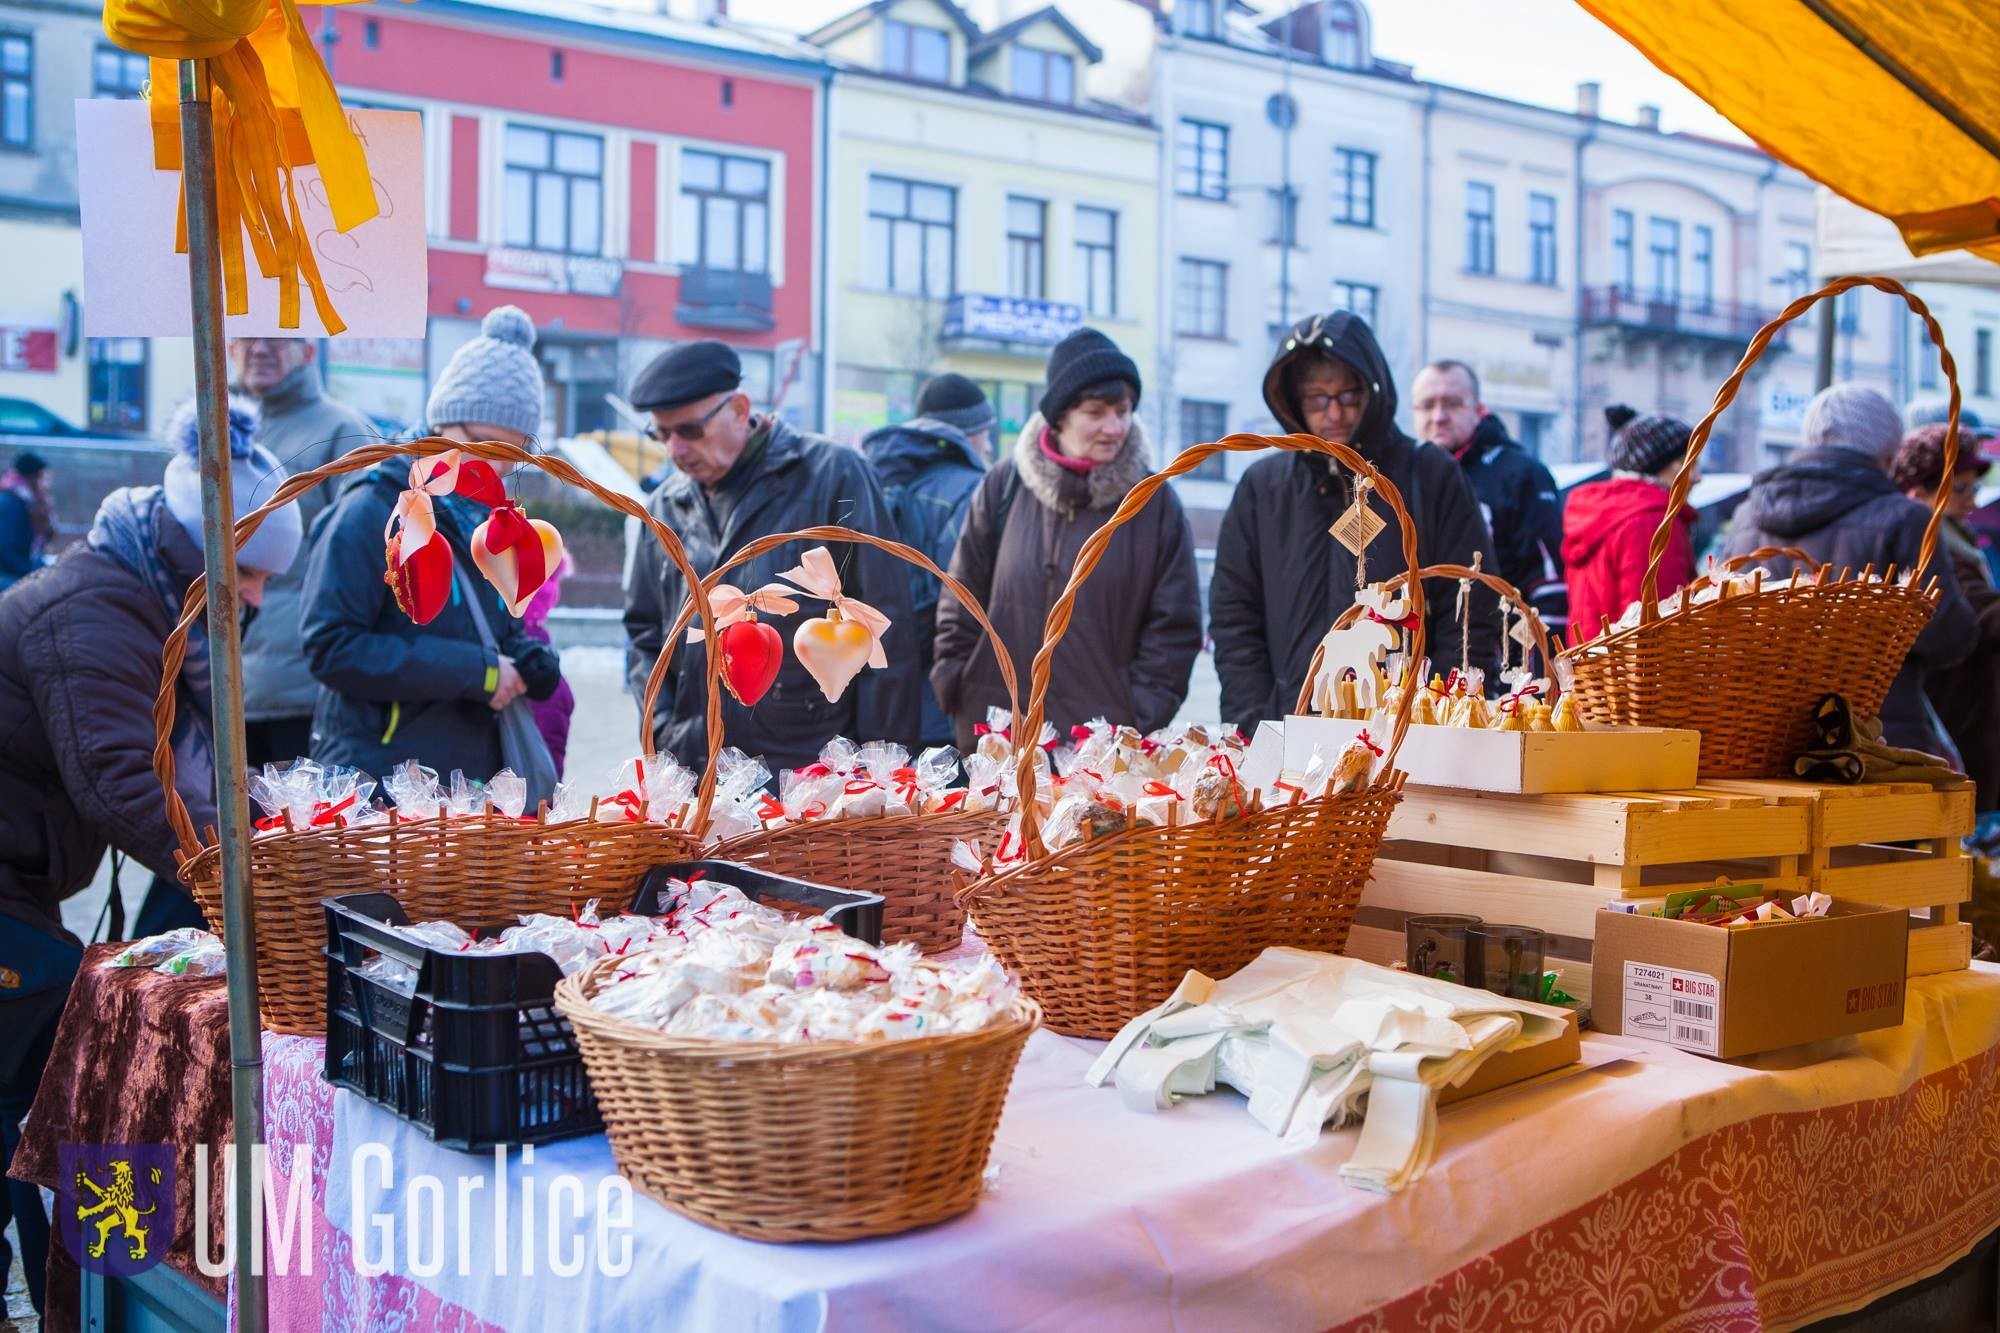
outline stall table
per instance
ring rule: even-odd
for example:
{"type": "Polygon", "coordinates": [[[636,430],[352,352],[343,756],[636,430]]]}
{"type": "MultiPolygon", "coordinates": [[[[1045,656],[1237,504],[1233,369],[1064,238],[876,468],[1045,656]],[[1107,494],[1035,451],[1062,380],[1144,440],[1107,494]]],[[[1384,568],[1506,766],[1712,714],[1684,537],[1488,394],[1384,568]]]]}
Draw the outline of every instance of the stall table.
{"type": "Polygon", "coordinates": [[[995,1145],[991,1188],[975,1213],[917,1234],[841,1245],[760,1245],[711,1232],[639,1196],[632,1210],[630,1270],[620,1278],[599,1274],[592,1231],[599,1184],[614,1168],[602,1136],[509,1156],[510,1276],[497,1276],[494,1157],[444,1149],[381,1109],[320,1082],[321,1044],[266,1034],[267,1114],[278,1197],[307,1169],[307,1230],[287,1273],[272,1276],[272,1328],[831,1327],[1655,1328],[1778,1329],[1855,1309],[1948,1267],[2000,1224],[2000,969],[1981,966],[1910,982],[1906,1022],[1896,1028],[1724,1065],[1639,1040],[1585,1036],[1583,1069],[1446,1109],[1430,1174],[1397,1197],[1361,1194],[1336,1180],[1355,1132],[1328,1133],[1302,1149],[1267,1137],[1227,1092],[1145,1117],[1080,1081],[1097,1045],[1038,1032],[1025,1053],[995,1145]],[[530,1180],[539,1209],[560,1176],[578,1180],[577,1274],[551,1273],[539,1239],[533,1276],[522,1273],[519,1220],[530,1180]],[[442,1215],[441,1252],[405,1245],[412,1209],[442,1215]],[[381,1144],[394,1171],[350,1169],[356,1151],[381,1144]],[[466,1224],[456,1212],[461,1183],[477,1182],[466,1224]],[[355,1258],[388,1259],[385,1272],[363,1277],[355,1258]],[[384,1255],[383,1219],[399,1237],[384,1255]]]}

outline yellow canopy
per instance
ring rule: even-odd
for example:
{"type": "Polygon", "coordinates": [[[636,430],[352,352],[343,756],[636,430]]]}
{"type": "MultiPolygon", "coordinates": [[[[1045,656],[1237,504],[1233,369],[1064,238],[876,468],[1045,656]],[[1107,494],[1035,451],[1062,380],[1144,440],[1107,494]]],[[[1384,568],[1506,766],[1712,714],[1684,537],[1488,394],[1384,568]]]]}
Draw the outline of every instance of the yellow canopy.
{"type": "Polygon", "coordinates": [[[1861,206],[1894,222],[1914,255],[1962,247],[2000,263],[2000,0],[1578,0],[1585,7],[1772,154],[1861,206]]]}

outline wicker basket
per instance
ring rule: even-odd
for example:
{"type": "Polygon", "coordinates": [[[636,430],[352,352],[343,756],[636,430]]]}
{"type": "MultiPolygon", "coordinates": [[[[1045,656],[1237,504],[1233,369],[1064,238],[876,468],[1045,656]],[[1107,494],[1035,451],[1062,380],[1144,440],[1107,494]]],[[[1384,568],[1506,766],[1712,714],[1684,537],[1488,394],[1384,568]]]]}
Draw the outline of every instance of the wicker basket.
{"type": "MultiPolygon", "coordinates": [[[[791,876],[833,886],[864,889],[884,897],[883,940],[912,942],[925,952],[948,950],[961,944],[966,912],[954,899],[962,881],[950,861],[953,845],[962,839],[991,844],[1009,821],[1010,810],[973,810],[803,823],[744,834],[719,845],[712,853],[724,859],[755,862],[791,876]]],[[[911,563],[940,579],[996,643],[1000,641],[978,600],[962,584],[913,547],[842,527],[827,526],[759,538],[715,569],[706,581],[709,592],[731,571],[789,542],[832,541],[867,544],[911,563]]],[[[1002,650],[996,654],[1013,716],[1018,723],[1018,692],[1011,656],[1002,650]]],[[[669,661],[663,654],[649,682],[642,715],[650,718],[669,661]]],[[[669,634],[670,645],[688,628],[695,610],[690,602],[669,634]]],[[[711,764],[720,747],[718,730],[710,735],[711,764]]],[[[857,743],[880,738],[856,737],[857,743]]]]}
{"type": "MultiPolygon", "coordinates": [[[[492,918],[531,911],[562,912],[588,896],[623,901],[651,865],[700,856],[696,834],[650,822],[600,823],[589,819],[548,825],[545,810],[533,821],[496,816],[395,822],[360,828],[287,828],[255,836],[249,848],[262,1025],[282,1033],[320,1035],[325,1023],[324,898],[359,892],[393,893],[415,920],[492,918]]],[[[564,460],[494,443],[463,444],[434,437],[410,443],[378,443],[357,448],[331,463],[287,479],[268,503],[236,525],[239,548],[269,513],[328,478],[365,469],[386,460],[459,450],[468,455],[537,467],[647,524],[691,582],[694,575],[676,535],[638,505],[589,481],[564,460]]],[[[189,885],[212,930],[225,933],[220,846],[203,844],[175,787],[172,744],[177,688],[189,629],[205,607],[205,580],[196,580],[189,591],[182,616],[164,645],[161,688],[155,706],[157,741],[153,758],[171,824],[180,842],[180,877],[189,885]]],[[[713,775],[703,782],[693,828],[704,826],[713,775]]],[[[711,726],[719,716],[719,703],[710,703],[711,726]]]]}
{"type": "Polygon", "coordinates": [[[559,984],[555,1002],[575,1031],[619,1169],[645,1192],[679,1214],[734,1235],[763,1241],[834,1241],[898,1233],[951,1218],[974,1207],[1013,1070],[1041,1012],[1033,1002],[1019,999],[1005,1019],[977,1032],[897,1041],[796,1044],[675,1037],[606,1015],[589,1002],[619,959],[607,959],[559,984]]]}
{"type": "MultiPolygon", "coordinates": [[[[1818,301],[1863,285],[1901,296],[1925,323],[1950,385],[1946,476],[1957,460],[1960,392],[1955,366],[1936,321],[1919,298],[1891,279],[1848,277],[1793,302],[1756,335],[1692,436],[1664,518],[1652,541],[1638,625],[1572,646],[1564,656],[1574,669],[1571,691],[1582,717],[1595,723],[1694,729],[1701,733],[1699,774],[1706,778],[1789,778],[1793,759],[1813,743],[1812,709],[1828,692],[1844,694],[1859,716],[1878,713],[1894,676],[1936,607],[1936,581],[1921,576],[1932,567],[1949,487],[1940,488],[1918,557],[1919,581],[1899,586],[1894,569],[1881,581],[1824,566],[1794,548],[1767,548],[1728,562],[1727,570],[1765,561],[1814,572],[1810,586],[1770,588],[1661,613],[1657,605],[1659,569],[1675,524],[1680,522],[1701,454],[1716,421],[1779,329],[1818,301]]],[[[1690,595],[1711,582],[1713,576],[1695,580],[1690,595]]]]}
{"type": "MultiPolygon", "coordinates": [[[[959,894],[994,953],[1043,1007],[1049,1028],[1067,1035],[1109,1039],[1133,1016],[1166,1000],[1190,968],[1221,976],[1241,968],[1267,947],[1292,946],[1337,952],[1343,945],[1392,810],[1400,798],[1404,778],[1392,765],[1407,727],[1413,691],[1405,691],[1381,771],[1369,789],[1250,812],[1237,819],[1125,830],[1050,850],[1041,842],[1035,795],[1038,778],[1031,741],[1041,729],[1053,655],[1070,622],[1075,599],[1114,535],[1163,485],[1219,452],[1277,448],[1326,454],[1368,477],[1400,520],[1404,568],[1418,568],[1416,531],[1397,489],[1354,450],[1308,436],[1234,436],[1191,448],[1135,488],[1081,550],[1067,587],[1050,612],[1041,649],[1035,658],[1027,716],[1016,732],[1025,860],[967,885],[959,894]]],[[[1417,622],[1410,657],[1419,660],[1424,648],[1422,581],[1409,589],[1417,622]]],[[[1306,708],[1312,681],[1308,675],[1298,708],[1306,708]]]]}
{"type": "MultiPolygon", "coordinates": [[[[1511,584],[1491,573],[1455,564],[1440,564],[1421,567],[1419,577],[1425,580],[1469,580],[1482,584],[1503,600],[1512,603],[1529,626],[1534,641],[1533,646],[1542,663],[1552,663],[1551,642],[1541,616],[1525,596],[1511,584]]],[[[1364,609],[1357,604],[1344,611],[1335,621],[1334,628],[1347,628],[1359,621],[1364,609]]],[[[1319,673],[1323,660],[1323,646],[1316,647],[1307,672],[1308,693],[1319,673]]],[[[1392,592],[1408,583],[1408,573],[1400,573],[1385,582],[1385,587],[1392,592]]],[[[1555,685],[1551,680],[1549,701],[1553,701],[1555,685]]]]}

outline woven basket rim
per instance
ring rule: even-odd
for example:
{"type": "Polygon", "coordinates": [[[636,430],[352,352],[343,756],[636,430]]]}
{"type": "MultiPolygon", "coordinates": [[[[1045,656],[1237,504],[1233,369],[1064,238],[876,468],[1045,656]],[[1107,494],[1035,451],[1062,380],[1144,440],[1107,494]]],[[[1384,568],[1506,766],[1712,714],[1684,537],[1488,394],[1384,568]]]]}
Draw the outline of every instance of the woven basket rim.
{"type": "Polygon", "coordinates": [[[713,845],[712,851],[722,859],[729,859],[723,853],[735,849],[754,849],[758,842],[780,836],[837,829],[850,832],[871,832],[886,828],[893,830],[927,821],[934,822],[969,816],[991,819],[1013,813],[1016,803],[1010,800],[991,807],[874,815],[840,819],[824,818],[807,820],[772,828],[747,831],[713,845]]]}
{"type": "MultiPolygon", "coordinates": [[[[369,840],[407,836],[428,839],[439,832],[512,832],[525,839],[565,837],[577,838],[579,830],[593,830],[589,841],[615,841],[643,834],[678,838],[700,848],[700,840],[688,829],[652,821],[608,821],[581,819],[551,823],[531,822],[494,813],[385,823],[358,827],[291,828],[257,833],[251,840],[252,852],[323,847],[342,839],[342,835],[369,840]]],[[[205,870],[219,860],[221,847],[219,842],[202,844],[198,852],[181,860],[179,869],[183,877],[205,870]]]]}
{"type": "Polygon", "coordinates": [[[1614,647],[1634,642],[1646,633],[1690,622],[1725,608],[1749,609],[1758,605],[1807,600],[1819,594],[1863,590],[1870,596],[1907,597],[1933,607],[1937,599],[1915,583],[1890,582],[1856,577],[1803,585],[1781,585],[1685,606],[1651,621],[1624,627],[1577,645],[1561,655],[1579,659],[1602,654],[1614,647]]]}
{"type": "Polygon", "coordinates": [[[1325,802],[1362,803],[1375,797],[1400,794],[1408,781],[1404,770],[1391,768],[1380,775],[1366,787],[1355,791],[1325,794],[1281,806],[1271,806],[1230,819],[1210,819],[1172,825],[1133,824],[1115,832],[1064,845],[1037,858],[1029,858],[988,875],[977,876],[961,893],[962,902],[970,908],[987,888],[1005,887],[1007,881],[1030,872],[1052,869],[1082,848],[1100,849],[1108,845],[1150,836],[1159,841],[1194,830],[1211,831],[1269,822],[1325,802]]]}
{"type": "Polygon", "coordinates": [[[975,1031],[890,1040],[855,1040],[800,1042],[755,1041],[670,1034],[602,1012],[590,1001],[602,974],[627,960],[615,956],[604,958],[559,983],[554,994],[555,1006],[574,1026],[591,1028],[596,1035],[648,1053],[737,1062],[770,1063],[860,1059],[892,1052],[919,1052],[945,1045],[1004,1037],[1042,1024],[1042,1005],[1024,994],[1016,994],[1003,1017],[975,1031]]]}

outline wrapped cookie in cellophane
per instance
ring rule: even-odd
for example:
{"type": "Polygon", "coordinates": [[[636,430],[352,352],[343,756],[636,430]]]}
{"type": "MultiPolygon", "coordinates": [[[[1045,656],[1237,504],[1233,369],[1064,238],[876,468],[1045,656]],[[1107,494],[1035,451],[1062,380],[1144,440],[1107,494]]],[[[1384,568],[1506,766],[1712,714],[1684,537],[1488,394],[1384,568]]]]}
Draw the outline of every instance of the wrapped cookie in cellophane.
{"type": "Polygon", "coordinates": [[[266,813],[255,823],[258,833],[280,831],[288,826],[295,830],[331,827],[345,827],[380,822],[385,816],[373,810],[369,803],[377,784],[372,777],[356,769],[322,766],[306,758],[284,765],[271,764],[248,777],[247,792],[266,813]]]}
{"type": "Polygon", "coordinates": [[[709,824],[704,836],[710,844],[762,829],[770,803],[764,789],[771,776],[767,765],[760,759],[748,756],[734,746],[721,751],[716,760],[716,783],[709,824]]]}
{"type": "Polygon", "coordinates": [[[400,819],[407,821],[437,818],[443,811],[445,796],[437,772],[413,760],[407,760],[395,767],[383,781],[384,792],[393,803],[400,819]]]}
{"type": "Polygon", "coordinates": [[[648,820],[676,827],[685,824],[698,787],[698,777],[664,754],[655,753],[626,760],[613,776],[613,794],[598,801],[597,818],[600,822],[640,822],[648,820]]]}

